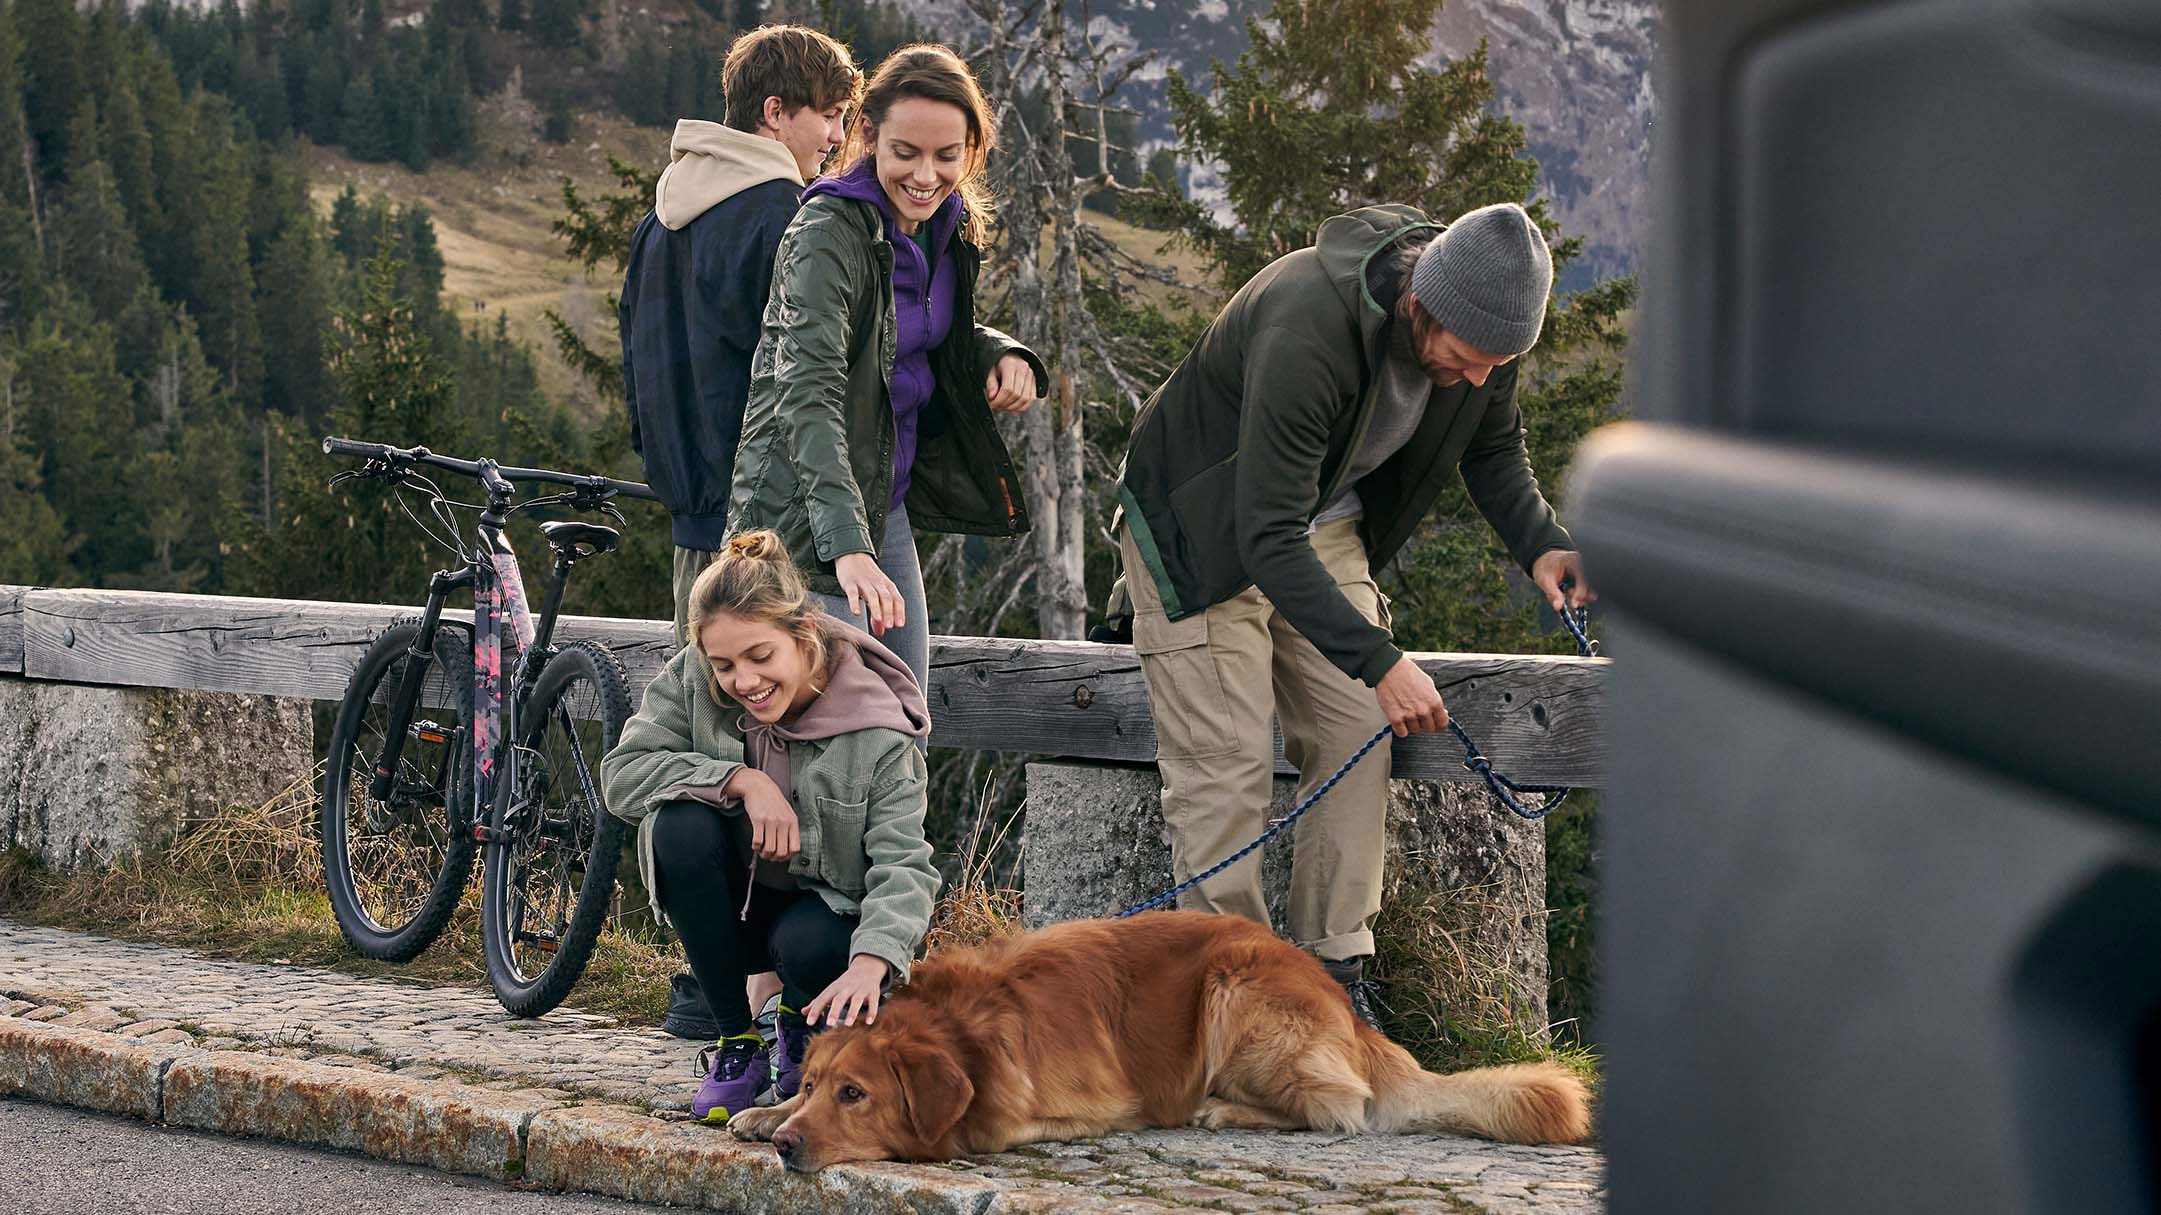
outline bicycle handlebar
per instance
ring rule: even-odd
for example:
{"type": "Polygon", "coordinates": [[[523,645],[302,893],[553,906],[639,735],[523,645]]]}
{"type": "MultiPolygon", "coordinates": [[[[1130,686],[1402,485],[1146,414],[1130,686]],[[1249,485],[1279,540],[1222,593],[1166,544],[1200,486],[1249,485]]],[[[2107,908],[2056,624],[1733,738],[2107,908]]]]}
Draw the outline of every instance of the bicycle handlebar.
{"type": "Polygon", "coordinates": [[[424,446],[402,449],[384,444],[326,437],[321,444],[326,455],[382,461],[389,465],[418,464],[441,468],[487,482],[489,469],[506,482],[537,482],[589,489],[606,488],[619,496],[657,502],[657,495],[644,483],[624,481],[597,475],[570,474],[541,469],[493,466],[491,462],[468,461],[435,454],[424,446]]]}

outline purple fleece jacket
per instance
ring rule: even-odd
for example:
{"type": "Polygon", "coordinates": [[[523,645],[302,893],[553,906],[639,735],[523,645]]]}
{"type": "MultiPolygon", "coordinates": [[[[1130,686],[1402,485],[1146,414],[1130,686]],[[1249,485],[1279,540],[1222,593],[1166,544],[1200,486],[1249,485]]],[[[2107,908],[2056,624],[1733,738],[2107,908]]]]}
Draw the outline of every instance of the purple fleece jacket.
{"type": "Polygon", "coordinates": [[[900,231],[890,201],[877,178],[872,161],[866,156],[844,174],[820,179],[807,188],[803,201],[824,193],[876,205],[883,218],[886,239],[893,247],[893,304],[896,321],[896,347],[890,397],[895,423],[893,494],[888,509],[897,509],[907,496],[917,444],[919,415],[935,388],[929,353],[946,339],[954,322],[956,268],[951,245],[964,211],[958,194],[949,195],[929,221],[934,258],[928,262],[916,242],[900,231]]]}

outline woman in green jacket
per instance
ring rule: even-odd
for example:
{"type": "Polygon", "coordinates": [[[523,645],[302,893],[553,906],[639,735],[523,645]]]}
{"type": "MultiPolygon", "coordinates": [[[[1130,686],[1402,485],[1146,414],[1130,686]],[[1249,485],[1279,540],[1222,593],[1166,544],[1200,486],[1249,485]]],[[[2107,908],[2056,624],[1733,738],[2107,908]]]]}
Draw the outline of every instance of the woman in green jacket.
{"type": "Polygon", "coordinates": [[[992,211],[981,176],[996,133],[991,110],[964,62],[943,46],[917,45],[893,52],[869,85],[838,171],[811,184],[779,247],[752,378],[729,510],[730,528],[774,528],[831,613],[885,639],[922,682],[927,678],[927,631],[920,568],[911,528],[1000,536],[1028,529],[1019,481],[991,411],[1022,411],[1045,392],[1049,377],[1036,356],[1010,337],[975,322],[975,294],[984,232],[992,211]]]}
{"type": "Polygon", "coordinates": [[[701,1083],[693,1114],[716,1123],[753,1103],[770,1073],[782,1099],[795,1094],[811,1025],[875,1019],[883,984],[904,974],[927,929],[939,880],[924,832],[927,772],[918,741],[928,734],[928,713],[919,684],[887,647],[820,609],[773,531],[735,535],[696,581],[687,602],[691,644],[681,649],[647,689],[640,709],[602,765],[610,811],[637,822],[641,872],[676,932],[720,1027],[720,1042],[700,1059],[701,1083]],[[744,978],[776,969],[783,983],[777,1059],[753,1029],[744,978]]]}

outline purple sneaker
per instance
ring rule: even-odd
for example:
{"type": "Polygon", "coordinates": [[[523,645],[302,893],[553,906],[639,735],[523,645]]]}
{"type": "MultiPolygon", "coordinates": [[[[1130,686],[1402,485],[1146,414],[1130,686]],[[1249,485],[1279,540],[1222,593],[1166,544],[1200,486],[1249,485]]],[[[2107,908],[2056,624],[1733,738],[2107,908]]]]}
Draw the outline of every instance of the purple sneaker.
{"type": "Polygon", "coordinates": [[[776,1024],[778,1036],[773,1058],[773,1077],[776,1099],[785,1100],[796,1095],[802,1083],[804,1059],[813,1030],[797,1010],[782,1005],[776,1024]]]}
{"type": "Polygon", "coordinates": [[[752,1107],[769,1079],[769,1057],[761,1039],[753,1032],[723,1039],[699,1052],[697,1066],[702,1081],[692,1103],[692,1116],[708,1123],[723,1126],[733,1114],[752,1107]]]}

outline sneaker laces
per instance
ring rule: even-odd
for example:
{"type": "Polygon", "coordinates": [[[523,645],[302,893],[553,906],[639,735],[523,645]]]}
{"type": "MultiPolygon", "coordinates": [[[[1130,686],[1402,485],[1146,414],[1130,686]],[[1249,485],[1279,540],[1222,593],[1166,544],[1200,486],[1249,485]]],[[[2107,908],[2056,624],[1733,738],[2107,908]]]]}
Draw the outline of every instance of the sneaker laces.
{"type": "Polygon", "coordinates": [[[696,1057],[696,1073],[700,1078],[713,1077],[724,1081],[737,1079],[746,1072],[757,1051],[764,1044],[754,1035],[738,1035],[701,1048],[696,1057]],[[719,1051],[719,1073],[714,1073],[714,1054],[719,1051]]]}
{"type": "Polygon", "coordinates": [[[1373,1002],[1372,984],[1364,978],[1358,978],[1345,986],[1354,1014],[1369,1025],[1379,1028],[1373,1002]]]}

